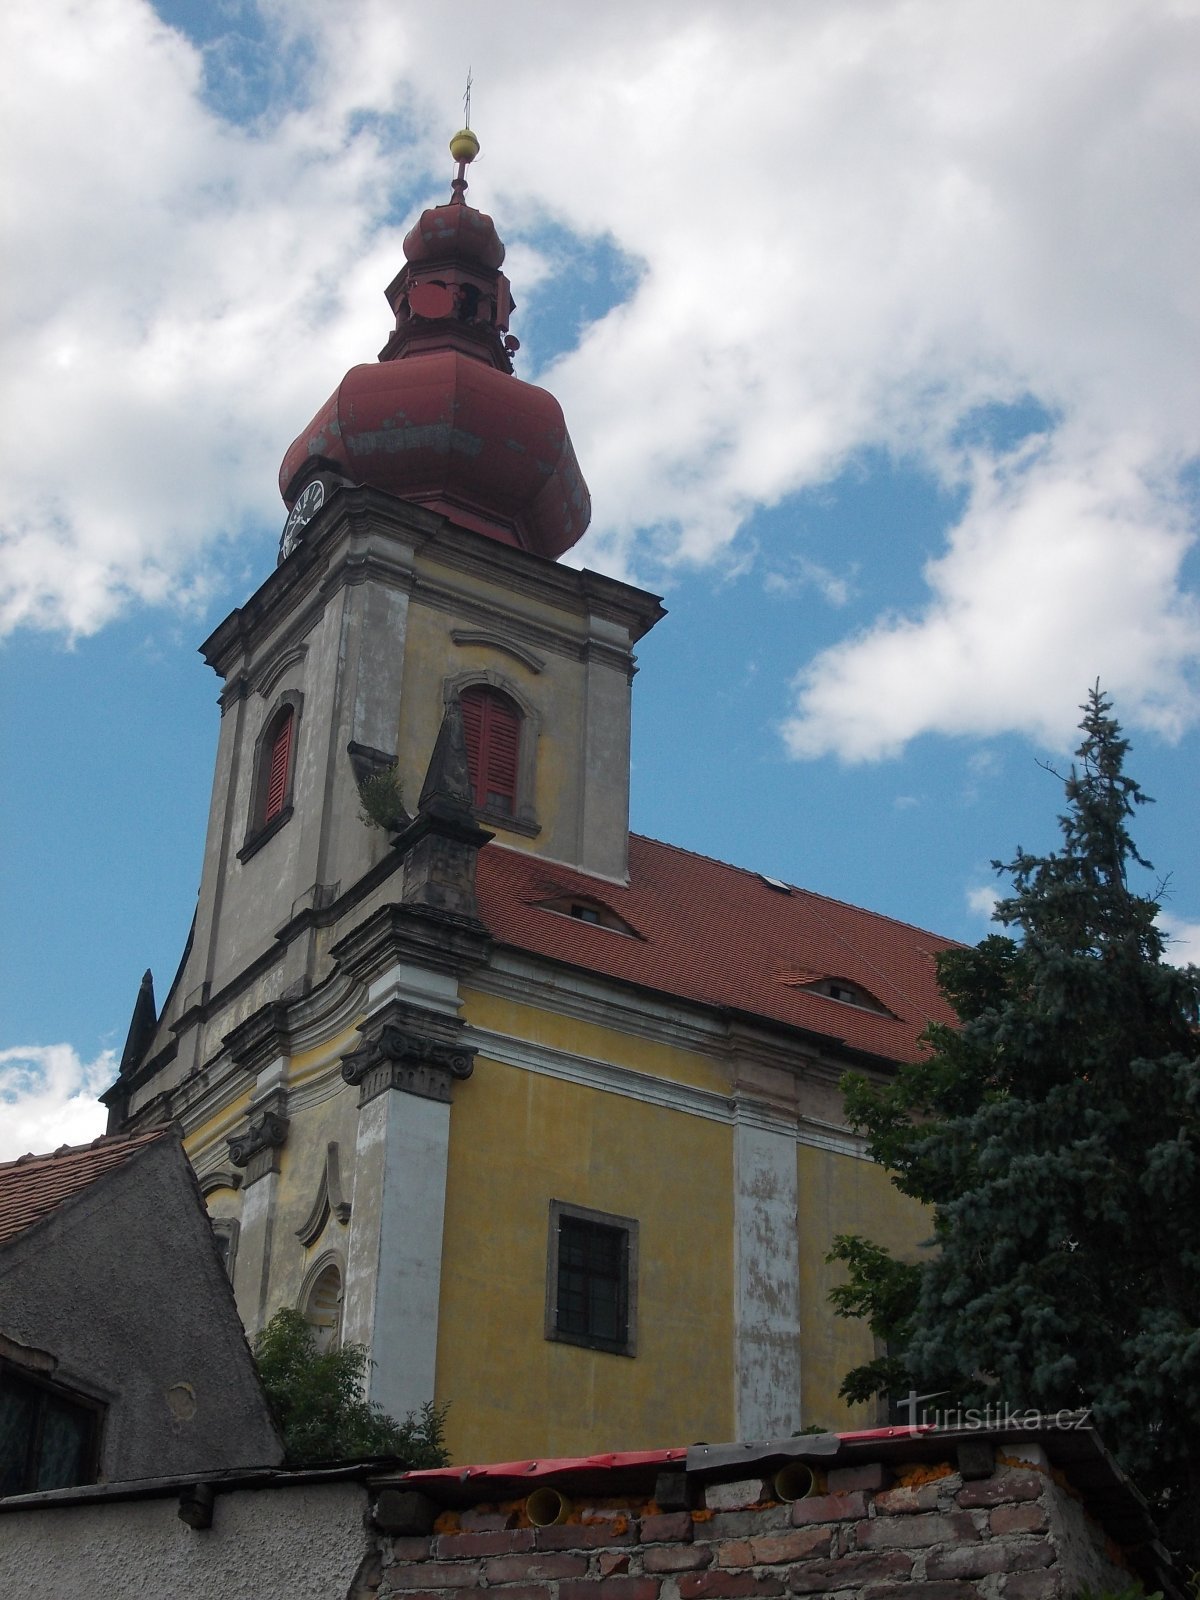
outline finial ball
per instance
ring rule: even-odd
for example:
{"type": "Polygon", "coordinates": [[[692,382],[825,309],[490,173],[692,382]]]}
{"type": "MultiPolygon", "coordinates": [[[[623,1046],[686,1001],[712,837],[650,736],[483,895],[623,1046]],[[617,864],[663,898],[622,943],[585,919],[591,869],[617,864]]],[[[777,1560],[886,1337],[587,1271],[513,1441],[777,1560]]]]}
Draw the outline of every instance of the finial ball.
{"type": "Polygon", "coordinates": [[[468,128],[464,128],[453,136],[449,145],[450,153],[456,162],[469,163],[473,161],[478,154],[480,149],[479,141],[473,131],[468,128]]]}

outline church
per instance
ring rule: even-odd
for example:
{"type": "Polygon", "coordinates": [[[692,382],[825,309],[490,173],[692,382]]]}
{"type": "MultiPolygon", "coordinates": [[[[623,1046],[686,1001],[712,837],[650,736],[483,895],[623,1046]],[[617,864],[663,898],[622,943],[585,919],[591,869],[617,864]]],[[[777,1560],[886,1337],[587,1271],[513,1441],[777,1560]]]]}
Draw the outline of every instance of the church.
{"type": "Polygon", "coordinates": [[[929,1020],[953,1020],[936,984],[936,935],[629,832],[629,749],[636,644],[665,614],[657,595],[560,561],[588,528],[590,497],[556,399],[513,375],[512,295],[494,222],[466,202],[467,170],[479,146],[466,128],[450,144],[457,167],[448,203],[426,210],[404,240],[404,264],[386,291],[393,325],[377,360],[353,367],[284,454],[279,483],[287,511],[276,569],[201,647],[221,683],[219,742],[196,917],[176,975],[159,1007],[146,974],[108,1106],[111,1132],[177,1122],[206,1199],[245,1327],[253,1335],[282,1305],[300,1308],[323,1340],[359,1341],[371,1351],[370,1396],[398,1417],[425,1401],[449,1402],[447,1441],[456,1462],[568,1455],[871,1424],[874,1412],[838,1400],[843,1372],[872,1353],[868,1332],[831,1314],[827,1254],[837,1233],[859,1231],[911,1257],[928,1231],[921,1211],[896,1193],[845,1121],[838,1080],[850,1068],[881,1078],[915,1055],[929,1020]]]}

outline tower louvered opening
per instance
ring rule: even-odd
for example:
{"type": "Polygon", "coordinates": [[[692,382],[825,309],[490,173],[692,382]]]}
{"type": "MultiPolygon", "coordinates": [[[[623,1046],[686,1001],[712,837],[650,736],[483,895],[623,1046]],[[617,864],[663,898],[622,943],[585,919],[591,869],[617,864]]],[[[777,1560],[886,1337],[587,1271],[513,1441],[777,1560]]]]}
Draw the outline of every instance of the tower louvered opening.
{"type": "Polygon", "coordinates": [[[464,731],[474,803],[480,810],[511,816],[516,813],[518,766],[522,717],[514,701],[499,691],[484,687],[471,687],[461,694],[464,731]]]}
{"type": "Polygon", "coordinates": [[[281,718],[270,746],[263,823],[269,823],[282,812],[287,797],[291,760],[294,719],[294,712],[289,708],[281,718]]]}

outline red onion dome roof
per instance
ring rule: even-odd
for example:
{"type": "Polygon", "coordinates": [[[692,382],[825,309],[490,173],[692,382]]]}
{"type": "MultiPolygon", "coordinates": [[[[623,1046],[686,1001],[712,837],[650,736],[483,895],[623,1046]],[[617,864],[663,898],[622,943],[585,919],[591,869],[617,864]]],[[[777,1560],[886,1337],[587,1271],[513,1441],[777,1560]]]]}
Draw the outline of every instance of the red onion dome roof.
{"type": "Polygon", "coordinates": [[[287,452],[279,478],[289,505],[314,460],[329,464],[356,483],[366,484],[440,512],[458,524],[552,559],[578,542],[590,520],[590,497],[578,465],[559,404],[551,394],[452,348],[352,368],[333,395],[287,452]]]}
{"type": "Polygon", "coordinates": [[[473,134],[464,128],[450,144],[459,165],[449,204],[426,210],[404,240],[405,264],[386,292],[396,323],[376,365],[355,366],[288,450],[280,470],[280,491],[290,509],[303,487],[321,468],[438,511],[458,524],[554,559],[579,541],[590,519],[590,499],[557,401],[547,391],[513,377],[511,358],[519,343],[507,331],[512,302],[510,284],[500,269],[505,249],[490,218],[465,204],[465,167],[479,148],[473,134]]]}
{"type": "Polygon", "coordinates": [[[438,263],[453,260],[474,261],[487,268],[498,269],[504,262],[505,250],[491,217],[464,204],[451,202],[425,211],[403,240],[403,253],[410,264],[438,263]]]}

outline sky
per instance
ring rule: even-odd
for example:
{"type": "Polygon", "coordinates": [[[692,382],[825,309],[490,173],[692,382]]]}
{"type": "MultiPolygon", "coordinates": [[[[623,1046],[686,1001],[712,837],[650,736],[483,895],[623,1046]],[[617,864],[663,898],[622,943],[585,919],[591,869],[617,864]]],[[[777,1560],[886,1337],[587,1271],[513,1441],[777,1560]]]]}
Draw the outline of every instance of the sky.
{"type": "Polygon", "coordinates": [[[661,592],[670,615],[641,643],[635,697],[631,823],[637,830],[972,943],[988,933],[997,859],[1052,847],[1082,699],[1100,680],[1133,744],[1129,768],[1156,802],[1136,818],[1174,960],[1200,960],[1200,857],[1193,827],[1200,762],[1200,273],[1200,0],[846,0],[513,4],[474,10],[384,0],[9,0],[0,17],[7,169],[0,211],[7,284],[0,324],[4,489],[0,513],[3,904],[0,913],[0,1159],[96,1135],[143,969],[166,994],[194,908],[212,777],[219,685],[195,648],[271,571],[284,514],[275,477],[285,449],[352,364],[374,358],[391,325],[382,291],[402,263],[401,239],[421,209],[446,199],[467,71],[480,143],[468,198],[497,219],[517,300],[518,373],[559,396],[593,498],[593,527],[569,559],[661,592]]]}

